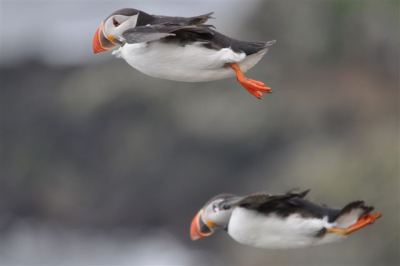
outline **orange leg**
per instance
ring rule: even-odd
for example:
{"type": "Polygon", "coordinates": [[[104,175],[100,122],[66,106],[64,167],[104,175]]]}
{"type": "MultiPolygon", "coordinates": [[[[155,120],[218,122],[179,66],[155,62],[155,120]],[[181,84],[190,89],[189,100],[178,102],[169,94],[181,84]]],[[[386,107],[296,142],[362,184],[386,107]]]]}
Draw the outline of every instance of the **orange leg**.
{"type": "Polygon", "coordinates": [[[359,218],[359,219],[356,223],[345,229],[343,228],[330,228],[326,230],[326,233],[335,233],[341,235],[348,235],[371,224],[373,224],[375,220],[381,217],[381,215],[378,211],[378,213],[374,214],[373,215],[369,214],[363,217],[359,218]]]}
{"type": "Polygon", "coordinates": [[[239,68],[238,64],[234,63],[229,66],[235,71],[237,78],[238,82],[251,94],[257,98],[260,99],[262,98],[262,92],[268,93],[272,92],[270,88],[265,86],[265,84],[259,81],[254,80],[246,78],[239,68]]]}

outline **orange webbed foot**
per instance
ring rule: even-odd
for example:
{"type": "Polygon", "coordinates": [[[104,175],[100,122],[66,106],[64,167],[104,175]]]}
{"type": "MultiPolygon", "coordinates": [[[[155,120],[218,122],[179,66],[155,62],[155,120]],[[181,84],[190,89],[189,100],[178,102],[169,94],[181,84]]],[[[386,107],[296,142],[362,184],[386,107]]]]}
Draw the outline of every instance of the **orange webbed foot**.
{"type": "Polygon", "coordinates": [[[359,218],[358,221],[349,227],[345,229],[343,228],[332,228],[326,229],[326,233],[333,233],[341,235],[348,235],[354,232],[372,224],[378,219],[382,216],[379,212],[374,214],[369,214],[359,218]]]}
{"type": "Polygon", "coordinates": [[[360,218],[359,219],[356,223],[350,226],[347,230],[353,232],[374,223],[377,218],[378,220],[381,216],[381,214],[379,212],[374,214],[373,215],[369,214],[360,218]]]}
{"type": "Polygon", "coordinates": [[[271,90],[268,86],[267,88],[264,83],[259,81],[246,78],[241,71],[239,67],[236,63],[234,63],[229,66],[235,71],[237,78],[238,82],[251,94],[257,98],[260,99],[262,98],[262,92],[269,93],[271,92],[271,90]]]}

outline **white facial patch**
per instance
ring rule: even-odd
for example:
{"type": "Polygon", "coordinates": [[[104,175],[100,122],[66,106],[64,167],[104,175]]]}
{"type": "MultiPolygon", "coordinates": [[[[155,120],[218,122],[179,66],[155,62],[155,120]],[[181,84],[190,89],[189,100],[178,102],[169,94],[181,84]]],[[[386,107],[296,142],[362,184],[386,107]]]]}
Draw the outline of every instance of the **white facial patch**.
{"type": "Polygon", "coordinates": [[[129,16],[119,15],[115,15],[108,18],[104,25],[105,34],[108,36],[109,35],[119,40],[119,41],[123,41],[122,33],[131,28],[133,28],[137,25],[138,13],[137,15],[129,16]]]}

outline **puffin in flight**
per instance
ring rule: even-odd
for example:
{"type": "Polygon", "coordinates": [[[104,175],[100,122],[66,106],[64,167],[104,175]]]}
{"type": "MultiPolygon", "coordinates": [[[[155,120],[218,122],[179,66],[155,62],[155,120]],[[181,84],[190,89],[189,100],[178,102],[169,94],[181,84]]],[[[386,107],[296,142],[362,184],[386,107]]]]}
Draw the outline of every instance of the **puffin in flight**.
{"type": "Polygon", "coordinates": [[[214,30],[212,25],[203,24],[210,18],[213,13],[192,17],[175,17],[151,15],[139,10],[128,8],[124,8],[113,13],[105,19],[95,33],[93,41],[93,49],[94,53],[104,52],[119,47],[113,54],[123,59],[134,68],[143,73],[153,77],[186,82],[200,82],[216,80],[235,76],[240,84],[251,94],[260,99],[264,93],[270,93],[271,89],[262,82],[246,78],[243,73],[251,68],[265,55],[269,48],[276,41],[262,42],[251,42],[232,39],[214,30]]]}
{"type": "Polygon", "coordinates": [[[304,199],[309,190],[300,193],[292,192],[281,194],[271,194],[261,193],[243,197],[226,194],[216,196],[207,202],[194,218],[191,224],[190,233],[191,239],[195,240],[212,235],[216,229],[224,229],[233,239],[242,244],[267,249],[281,249],[305,247],[334,242],[344,239],[350,234],[371,224],[380,217],[381,213],[369,214],[374,208],[369,206],[365,206],[363,201],[353,201],[341,209],[330,208],[304,199]]]}

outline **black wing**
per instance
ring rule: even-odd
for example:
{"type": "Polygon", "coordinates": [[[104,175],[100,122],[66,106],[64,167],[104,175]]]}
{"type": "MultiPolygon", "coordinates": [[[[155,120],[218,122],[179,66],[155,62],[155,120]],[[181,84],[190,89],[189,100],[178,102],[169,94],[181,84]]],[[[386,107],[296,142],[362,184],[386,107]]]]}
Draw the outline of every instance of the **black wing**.
{"type": "Polygon", "coordinates": [[[127,43],[138,43],[149,42],[158,40],[163,39],[167,37],[174,36],[179,36],[181,40],[188,36],[195,36],[199,39],[204,38],[203,35],[211,35],[214,33],[209,28],[212,26],[206,25],[202,25],[198,26],[192,25],[182,25],[166,23],[165,24],[151,25],[145,26],[141,26],[126,30],[122,35],[125,39],[127,43]]]}
{"type": "Polygon", "coordinates": [[[189,25],[198,25],[203,24],[209,19],[213,18],[211,15],[215,12],[211,12],[206,14],[198,16],[185,18],[187,17],[180,17],[160,16],[153,16],[154,20],[149,24],[160,24],[169,23],[188,26],[189,25]]]}
{"type": "Polygon", "coordinates": [[[267,48],[275,43],[275,41],[265,42],[251,42],[236,40],[228,37],[212,29],[213,25],[183,25],[168,23],[163,24],[140,26],[126,30],[122,35],[125,39],[127,43],[140,43],[161,40],[175,42],[182,46],[196,42],[202,43],[206,48],[218,50],[225,48],[229,48],[236,52],[244,52],[247,56],[258,52],[262,50],[267,51],[267,48]]]}
{"type": "Polygon", "coordinates": [[[267,214],[273,213],[282,217],[286,217],[292,214],[297,213],[303,217],[309,217],[322,218],[327,216],[330,223],[338,217],[341,212],[340,209],[329,208],[321,205],[316,204],[303,198],[308,194],[309,190],[307,190],[298,194],[292,191],[282,194],[267,194],[263,193],[237,198],[231,198],[221,203],[219,207],[227,209],[238,206],[241,207],[255,210],[259,212],[267,214]]]}
{"type": "Polygon", "coordinates": [[[302,198],[309,192],[309,190],[303,191],[305,192],[297,193],[292,191],[282,194],[278,194],[258,193],[247,196],[241,197],[232,197],[220,203],[219,207],[221,208],[228,209],[239,206],[244,207],[251,209],[258,209],[265,205],[282,201],[286,201],[290,199],[295,197],[302,198]]]}
{"type": "Polygon", "coordinates": [[[201,42],[206,48],[218,50],[225,48],[229,48],[236,52],[244,52],[247,56],[262,51],[267,52],[269,46],[275,43],[275,41],[265,42],[252,42],[242,41],[230,38],[216,31],[210,29],[213,25],[204,25],[205,22],[212,17],[213,12],[198,16],[192,17],[176,17],[151,15],[139,10],[131,9],[122,9],[111,14],[121,14],[132,15],[138,13],[138,18],[136,28],[128,30],[122,34],[128,43],[134,43],[147,42],[159,40],[166,40],[175,42],[180,45],[184,45],[196,42],[201,42]]]}
{"type": "Polygon", "coordinates": [[[141,26],[161,24],[168,23],[183,25],[197,25],[205,23],[208,19],[212,18],[211,16],[213,12],[198,16],[192,17],[181,17],[163,16],[151,15],[143,11],[130,8],[125,8],[116,11],[106,18],[106,19],[113,15],[117,14],[129,16],[136,15],[138,14],[137,24],[136,25],[137,27],[141,26]]]}
{"type": "MultiPolygon", "coordinates": [[[[210,30],[205,35],[203,31],[186,30],[181,30],[177,33],[175,38],[171,37],[171,38],[176,40],[183,45],[194,42],[202,42],[205,47],[217,50],[230,47],[234,52],[244,52],[247,56],[263,50],[266,52],[268,47],[274,44],[275,40],[267,42],[250,42],[237,40],[226,36],[216,31],[210,30]]],[[[182,17],[153,16],[153,20],[149,24],[159,24],[170,23],[180,25],[191,25],[213,27],[212,25],[202,25],[213,17],[211,15],[215,12],[213,12],[202,15],[188,18],[182,17]]]]}

